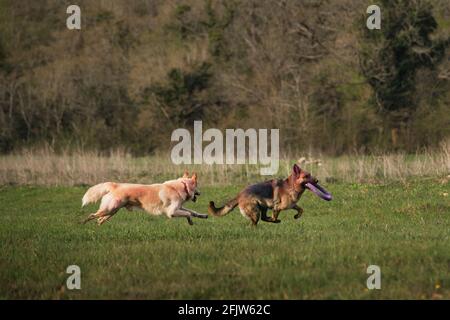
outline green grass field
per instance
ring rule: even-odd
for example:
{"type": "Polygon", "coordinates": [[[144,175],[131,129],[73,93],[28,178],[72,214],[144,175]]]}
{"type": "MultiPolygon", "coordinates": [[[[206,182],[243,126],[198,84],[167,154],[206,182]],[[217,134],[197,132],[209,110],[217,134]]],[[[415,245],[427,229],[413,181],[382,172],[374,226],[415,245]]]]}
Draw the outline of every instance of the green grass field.
{"type": "MultiPolygon", "coordinates": [[[[443,184],[434,179],[410,181],[404,184],[331,184],[326,186],[336,198],[331,202],[323,201],[307,191],[299,203],[306,211],[300,220],[293,220],[294,211],[283,211],[280,216],[282,224],[261,223],[253,229],[237,210],[222,218],[196,219],[194,226],[189,226],[185,219],[171,219],[150,216],[142,212],[122,211],[100,228],[95,223],[84,225],[78,223],[96,206],[80,209],[80,200],[86,188],[78,187],[53,188],[33,187],[4,187],[0,189],[0,299],[28,298],[47,299],[98,299],[121,298],[154,299],[395,299],[450,299],[450,184],[443,184]],[[74,264],[81,267],[81,290],[69,290],[65,288],[67,266],[74,264]],[[366,289],[367,265],[381,266],[382,290],[366,289]]],[[[232,196],[240,189],[236,186],[225,188],[201,188],[202,194],[196,204],[191,203],[187,206],[204,213],[208,202],[213,199],[220,202],[232,196]]]]}

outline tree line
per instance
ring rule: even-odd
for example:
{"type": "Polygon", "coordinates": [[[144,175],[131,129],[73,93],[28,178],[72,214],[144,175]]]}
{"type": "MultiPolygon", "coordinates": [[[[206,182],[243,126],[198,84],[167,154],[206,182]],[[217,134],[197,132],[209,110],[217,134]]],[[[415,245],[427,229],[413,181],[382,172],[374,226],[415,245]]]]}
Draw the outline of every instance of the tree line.
{"type": "Polygon", "coordinates": [[[78,1],[82,14],[82,30],[68,30],[65,25],[67,1],[50,0],[22,3],[10,0],[0,0],[0,152],[7,153],[25,147],[48,145],[55,149],[80,148],[107,151],[113,148],[123,148],[136,155],[150,154],[169,148],[171,131],[180,127],[192,129],[194,120],[202,120],[205,127],[230,128],[280,128],[280,147],[287,152],[312,151],[335,155],[352,152],[416,151],[421,148],[437,146],[450,135],[450,7],[445,0],[380,0],[382,21],[380,30],[368,30],[366,25],[368,1],[351,0],[337,1],[271,1],[207,0],[175,1],[153,0],[78,1]]]}

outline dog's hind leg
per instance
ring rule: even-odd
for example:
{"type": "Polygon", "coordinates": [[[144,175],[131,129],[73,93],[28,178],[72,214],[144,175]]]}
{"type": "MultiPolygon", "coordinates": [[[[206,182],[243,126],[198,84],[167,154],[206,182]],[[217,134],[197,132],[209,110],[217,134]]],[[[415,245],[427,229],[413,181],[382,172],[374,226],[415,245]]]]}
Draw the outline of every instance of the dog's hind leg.
{"type": "Polygon", "coordinates": [[[100,225],[101,225],[112,217],[118,210],[115,211],[110,213],[106,215],[100,216],[97,221],[97,224],[100,225]]]}
{"type": "Polygon", "coordinates": [[[92,213],[83,221],[81,222],[84,224],[92,220],[97,218],[96,215],[96,213],[92,213]]]}
{"type": "Polygon", "coordinates": [[[103,224],[103,223],[111,217],[111,215],[104,215],[106,216],[102,216],[98,218],[97,223],[99,225],[103,224]]]}
{"type": "Polygon", "coordinates": [[[101,225],[108,220],[122,208],[122,206],[118,206],[116,207],[110,211],[102,213],[99,217],[98,215],[98,219],[97,221],[98,225],[101,225]]]}
{"type": "Polygon", "coordinates": [[[260,218],[260,211],[258,210],[254,211],[252,211],[250,215],[250,218],[252,222],[252,225],[256,227],[258,222],[260,218]]]}
{"type": "Polygon", "coordinates": [[[98,212],[92,213],[82,222],[85,223],[86,223],[90,221],[98,218],[107,214],[108,214],[108,211],[104,210],[106,209],[99,208],[98,212]]]}
{"type": "Polygon", "coordinates": [[[102,198],[101,203],[99,208],[96,213],[91,213],[83,222],[84,224],[90,221],[100,217],[106,214],[108,214],[109,210],[108,205],[111,198],[111,196],[110,195],[106,195],[102,198]]]}
{"type": "Polygon", "coordinates": [[[119,210],[125,205],[128,203],[124,202],[123,202],[119,199],[114,198],[113,194],[108,194],[103,197],[99,211],[95,214],[95,218],[99,218],[97,220],[98,225],[100,225],[107,221],[109,219],[119,210]]]}
{"type": "Polygon", "coordinates": [[[243,215],[251,220],[252,224],[252,225],[256,227],[258,222],[260,218],[261,210],[260,206],[256,203],[250,202],[239,206],[240,210],[243,215]]]}
{"type": "Polygon", "coordinates": [[[98,219],[97,221],[98,225],[100,225],[102,224],[112,217],[115,213],[123,207],[121,206],[119,206],[110,211],[106,212],[103,213],[98,216],[97,215],[98,219]]]}

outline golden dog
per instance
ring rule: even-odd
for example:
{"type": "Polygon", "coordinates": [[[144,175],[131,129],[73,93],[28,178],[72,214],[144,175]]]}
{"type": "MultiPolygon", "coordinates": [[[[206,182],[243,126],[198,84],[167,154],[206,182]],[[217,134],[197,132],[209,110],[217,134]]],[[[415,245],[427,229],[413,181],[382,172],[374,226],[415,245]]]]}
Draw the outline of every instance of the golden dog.
{"type": "Polygon", "coordinates": [[[142,209],[153,215],[160,215],[165,214],[168,218],[177,217],[183,217],[187,218],[189,225],[193,224],[192,217],[207,218],[208,215],[198,213],[194,211],[187,209],[182,206],[188,200],[196,201],[196,197],[200,194],[197,188],[197,175],[194,173],[190,179],[187,172],[180,178],[164,182],[165,183],[148,185],[107,182],[98,184],[90,188],[83,197],[82,202],[82,206],[96,202],[101,199],[101,203],[97,212],[89,215],[84,221],[85,223],[96,218],[99,225],[103,224],[122,208],[130,210],[135,209],[142,209]]]}

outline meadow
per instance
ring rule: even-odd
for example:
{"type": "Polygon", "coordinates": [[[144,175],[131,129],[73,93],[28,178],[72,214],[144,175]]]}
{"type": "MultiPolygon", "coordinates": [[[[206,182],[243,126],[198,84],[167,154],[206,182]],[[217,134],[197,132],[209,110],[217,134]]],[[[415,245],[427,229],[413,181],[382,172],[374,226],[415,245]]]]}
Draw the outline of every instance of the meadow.
{"type": "MultiPolygon", "coordinates": [[[[141,0],[77,1],[81,15],[67,13],[68,0],[27,1],[0,0],[0,299],[440,299],[450,299],[450,13],[449,0],[379,1],[383,31],[367,29],[372,16],[367,10],[373,0],[314,1],[141,0]],[[185,219],[171,219],[122,210],[103,226],[79,223],[97,207],[81,208],[81,198],[89,186],[107,181],[150,184],[180,177],[185,169],[198,174],[201,197],[187,206],[205,214],[209,200],[221,204],[245,186],[274,177],[260,175],[261,165],[187,164],[177,166],[171,158],[177,128],[191,130],[200,119],[206,134],[191,136],[204,153],[213,143],[205,131],[214,128],[214,145],[227,129],[279,129],[279,139],[270,141],[271,159],[281,157],[276,177],[287,177],[295,162],[320,180],[320,184],[333,194],[334,200],[326,203],[307,190],[299,204],[306,211],[301,219],[295,221],[293,212],[281,212],[281,224],[260,223],[255,229],[237,210],[222,218],[210,217],[189,226],[185,219]],[[66,267],[77,264],[81,269],[81,290],[68,290],[66,267]],[[381,290],[367,290],[367,268],[373,264],[381,268],[381,290]],[[66,21],[81,18],[81,30],[70,30],[66,21]]],[[[245,141],[222,151],[256,150],[261,160],[262,140],[258,133],[258,148],[253,148],[250,130],[245,141]]]]}
{"type": "MultiPolygon", "coordinates": [[[[185,219],[171,219],[150,216],[142,212],[122,211],[100,228],[95,223],[83,225],[79,221],[95,210],[95,206],[80,209],[81,200],[87,186],[3,186],[0,190],[0,299],[109,299],[113,298],[138,299],[450,299],[450,187],[447,175],[438,177],[410,177],[400,182],[391,181],[367,183],[333,182],[322,184],[335,196],[332,202],[323,201],[308,191],[298,203],[306,210],[301,219],[293,220],[294,211],[281,212],[281,224],[260,223],[255,229],[236,210],[223,218],[196,219],[193,226],[189,226],[185,219]],[[81,290],[67,290],[66,285],[66,267],[74,264],[81,267],[81,290]],[[381,290],[367,290],[367,267],[373,264],[381,267],[381,290]]],[[[238,192],[243,183],[227,186],[201,186],[202,194],[196,203],[190,203],[186,206],[205,213],[209,199],[221,202],[238,192]]]]}

